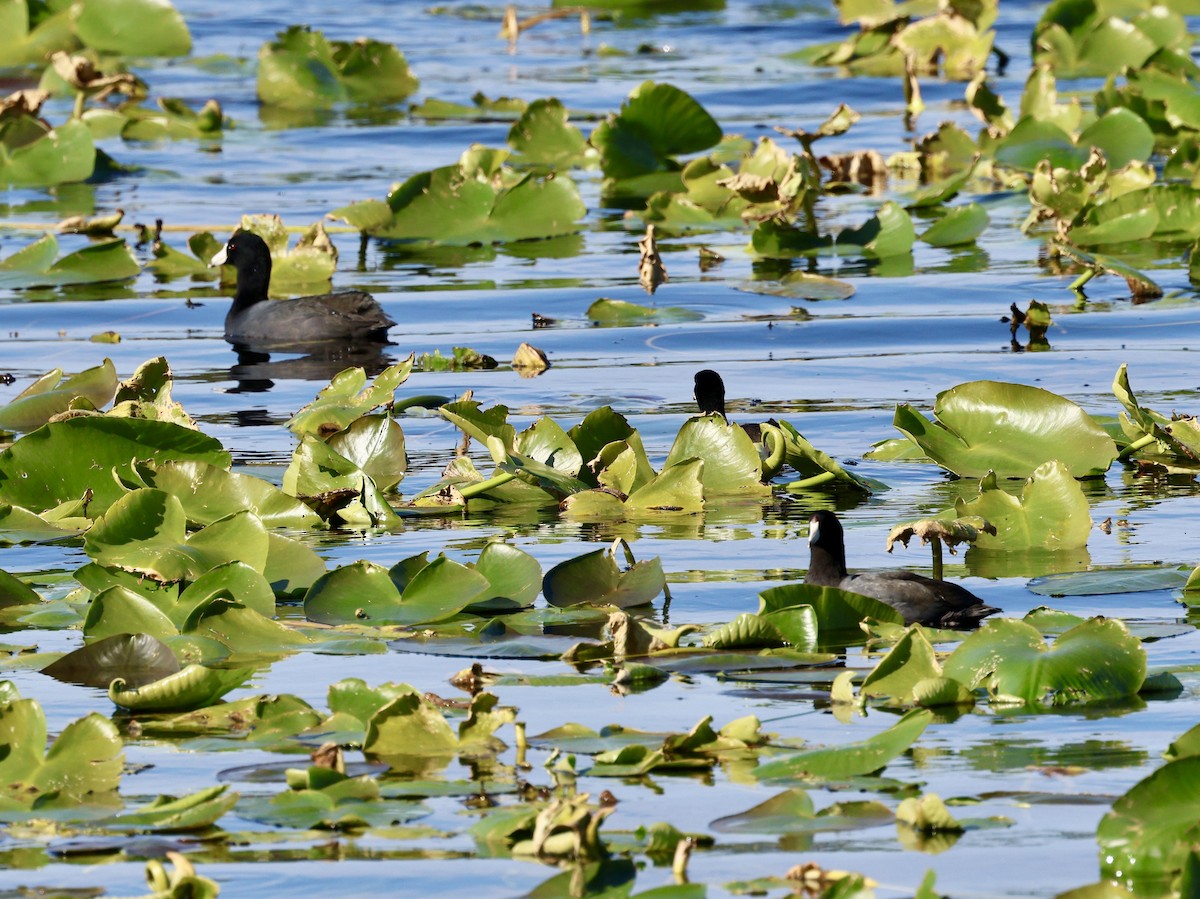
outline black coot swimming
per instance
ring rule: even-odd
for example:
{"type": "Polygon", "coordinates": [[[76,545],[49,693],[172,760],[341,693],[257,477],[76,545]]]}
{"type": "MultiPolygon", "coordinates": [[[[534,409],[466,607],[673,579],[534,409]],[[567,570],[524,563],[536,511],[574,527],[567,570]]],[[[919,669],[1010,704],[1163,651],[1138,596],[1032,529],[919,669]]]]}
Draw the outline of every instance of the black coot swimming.
{"type": "Polygon", "coordinates": [[[386,342],[388,328],[395,324],[369,293],[354,290],[282,300],[268,300],[267,294],[271,272],[271,255],[266,244],[257,234],[239,229],[211,261],[211,265],[231,264],[237,270],[237,286],[233,304],[225,318],[225,337],[232,343],[269,346],[275,344],[309,344],[324,341],[344,341],[355,340],[386,342]]]}
{"type": "Polygon", "coordinates": [[[846,569],[843,528],[834,512],[822,510],[812,514],[809,533],[810,561],[804,583],[838,588],[874,598],[894,608],[904,616],[905,622],[948,628],[970,628],[978,625],[981,619],[1001,610],[987,605],[975,595],[956,584],[932,579],[905,570],[891,570],[851,575],[846,569]]]}

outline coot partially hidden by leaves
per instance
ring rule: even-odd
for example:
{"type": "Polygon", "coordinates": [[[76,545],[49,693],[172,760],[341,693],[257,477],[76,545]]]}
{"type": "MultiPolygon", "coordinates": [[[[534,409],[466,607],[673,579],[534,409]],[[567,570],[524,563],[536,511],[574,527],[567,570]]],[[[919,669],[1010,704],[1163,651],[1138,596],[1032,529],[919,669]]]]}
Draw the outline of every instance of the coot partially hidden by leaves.
{"type": "Polygon", "coordinates": [[[945,628],[969,628],[977,626],[982,619],[1001,610],[987,605],[979,598],[959,585],[926,577],[904,570],[889,570],[850,575],[846,569],[843,527],[834,512],[822,510],[812,514],[809,533],[810,561],[804,583],[838,588],[874,598],[894,608],[902,614],[906,624],[916,623],[945,628]]]}
{"type": "Polygon", "coordinates": [[[225,336],[229,342],[259,346],[311,344],[324,341],[357,341],[386,342],[388,328],[395,324],[369,293],[354,290],[282,300],[269,300],[267,296],[271,273],[271,255],[266,244],[257,234],[239,229],[211,260],[210,265],[232,264],[237,272],[237,287],[233,303],[225,319],[225,336]]]}
{"type": "Polygon", "coordinates": [[[719,373],[714,370],[707,369],[696,372],[694,379],[694,397],[700,413],[704,415],[716,413],[727,419],[725,409],[725,386],[719,373]]]}

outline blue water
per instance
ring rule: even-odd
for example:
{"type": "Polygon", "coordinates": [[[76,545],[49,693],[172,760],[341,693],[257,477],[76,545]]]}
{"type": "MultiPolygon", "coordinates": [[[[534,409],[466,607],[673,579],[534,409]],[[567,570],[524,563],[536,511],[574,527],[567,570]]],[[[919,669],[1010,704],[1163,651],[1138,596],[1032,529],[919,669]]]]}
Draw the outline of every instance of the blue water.
{"type": "MultiPolygon", "coordinates": [[[[918,243],[911,272],[878,278],[856,259],[826,260],[821,270],[858,288],[850,300],[806,304],[738,289],[771,268],[752,259],[745,230],[665,238],[660,247],[671,278],[650,301],[636,283],[640,220],[601,208],[598,172],[573,173],[590,212],[580,238],[503,247],[416,251],[334,234],[342,258],[334,284],[369,288],[399,324],[382,361],[463,344],[506,361],[526,339],[548,352],[553,367],[533,380],[510,371],[413,374],[401,393],[475,394],[484,404],[505,403],[520,427],[547,413],[568,426],[605,403],[628,415],[658,464],[690,411],[691,377],[698,368],[719,367],[739,421],[784,415],[835,458],[854,459],[888,436],[896,402],[929,410],[938,391],[983,377],[1032,384],[1066,395],[1098,415],[1117,412],[1110,379],[1123,361],[1144,404],[1162,411],[1196,412],[1200,401],[1193,356],[1200,348],[1200,311],[1179,254],[1139,260],[1169,293],[1165,300],[1134,306],[1122,279],[1101,278],[1088,285],[1089,303],[1076,311],[1069,280],[1039,264],[1041,242],[1017,232],[1027,210],[1021,195],[984,196],[993,224],[973,249],[938,250],[918,243]],[[638,328],[590,328],[585,309],[600,296],[697,309],[703,321],[638,328]],[[1055,318],[1047,353],[1013,353],[1002,315],[1034,298],[1051,304],[1055,318]],[[706,273],[697,266],[700,244],[721,252],[726,261],[706,273]],[[766,322],[749,317],[784,314],[803,304],[810,320],[766,322]],[[559,318],[559,327],[532,332],[531,311],[559,318]]],[[[669,82],[693,94],[731,134],[773,135],[773,126],[815,128],[840,101],[854,105],[864,120],[821,150],[875,149],[886,156],[909,147],[899,79],[848,78],[787,60],[784,54],[846,34],[825,4],[728,2],[724,10],[594,22],[587,37],[567,18],[540,25],[511,48],[497,37],[501,7],[402,3],[178,3],[196,40],[191,58],[136,66],[156,95],[180,96],[196,107],[215,96],[236,123],[212,153],[193,142],[103,143],[113,157],[142,171],[97,185],[0,193],[0,258],[67,214],[125,210],[126,223],[165,220],[178,247],[191,229],[230,229],[244,213],[270,212],[299,227],[350,201],[383,197],[392,183],[455,160],[472,143],[503,146],[507,123],[418,121],[399,108],[380,115],[339,108],[303,128],[256,104],[253,66],[260,44],[291,23],[306,23],[334,38],[374,37],[399,44],[422,83],[417,96],[469,103],[471,96],[558,97],[581,118],[607,115],[643,79],[669,82]]],[[[1196,721],[1199,679],[1184,673],[1185,696],[1112,713],[1031,714],[982,706],[954,723],[936,725],[885,773],[945,796],[985,796],[970,817],[1008,816],[1013,827],[971,831],[941,855],[904,850],[892,825],[816,837],[810,848],[727,833],[691,859],[690,876],[720,896],[725,882],[779,874],[807,859],[879,880],[881,896],[912,893],[927,868],[937,869],[939,891],[958,896],[1049,895],[1099,879],[1095,826],[1110,802],[1155,767],[1165,746],[1196,721]],[[1077,776],[988,761],[988,748],[1011,742],[1084,758],[1077,776]]],[[[175,398],[248,469],[278,481],[294,447],[282,423],[332,375],[272,359],[267,390],[242,393],[221,328],[227,302],[214,283],[158,282],[147,273],[130,283],[70,291],[0,291],[0,369],[16,377],[1,402],[52,366],[75,372],[111,357],[124,377],[145,359],[165,354],[176,372],[175,398]],[[119,331],[117,345],[90,343],[93,333],[119,331]]],[[[413,521],[393,532],[317,540],[330,567],[365,557],[385,565],[424,549],[470,560],[485,537],[507,534],[546,568],[620,535],[643,557],[660,556],[672,584],[671,624],[723,622],[756,607],[759,590],[801,576],[808,509],[803,499],[786,499],[667,524],[585,526],[553,517],[413,521]]],[[[231,813],[221,823],[237,840],[185,847],[225,896],[270,897],[325,890],[339,895],[463,893],[501,897],[523,894],[556,872],[536,863],[481,857],[458,801],[430,800],[432,837],[280,837],[231,813]]],[[[730,682],[697,675],[624,698],[601,686],[496,688],[533,734],[572,721],[682,732],[710,713],[718,724],[753,713],[770,733],[835,744],[860,740],[895,720],[883,711],[842,725],[795,686],[730,682]]],[[[1094,565],[1197,563],[1196,483],[1191,478],[1153,479],[1117,465],[1092,492],[1092,519],[1117,521],[1109,535],[1094,529],[1084,559],[1094,565]]],[[[893,485],[893,490],[842,510],[853,568],[927,565],[926,549],[883,551],[890,525],[945,508],[970,491],[928,466],[864,462],[855,470],[893,485]]],[[[581,778],[582,790],[612,789],[622,802],[604,829],[626,831],[664,819],[689,832],[759,803],[772,793],[729,764],[706,779],[655,775],[651,785],[581,778]]],[[[444,694],[464,660],[389,651],[385,656],[298,655],[274,664],[241,692],[293,692],[323,709],[327,685],[343,677],[402,681],[444,694]]],[[[116,895],[141,892],[142,851],[75,859],[44,834],[0,834],[0,886],[101,887],[116,895]]],[[[260,751],[194,752],[145,739],[127,745],[126,798],[199,790],[228,768],[281,761],[260,751]]],[[[1015,617],[1045,601],[1024,588],[1048,563],[1010,559],[997,571],[969,555],[947,558],[947,574],[1015,617]]],[[[406,496],[436,481],[460,435],[438,416],[403,417],[410,462],[406,496]]],[[[102,691],[65,686],[32,671],[13,670],[11,680],[44,705],[52,733],[89,711],[112,712],[102,691]]],[[[1015,106],[1028,68],[1028,33],[1041,8],[1023,2],[1003,7],[997,38],[1013,62],[992,84],[1015,106]]],[[[1171,624],[1184,609],[1163,592],[1054,600],[1063,610],[1171,624]]],[[[0,549],[0,567],[13,572],[68,571],[85,561],[80,549],[35,545],[0,549]]],[[[961,101],[963,84],[925,79],[919,135],[947,120],[977,130],[961,101]]],[[[1146,645],[1152,667],[1200,662],[1194,631],[1146,645]]],[[[861,223],[879,198],[824,200],[817,211],[826,227],[861,223]]],[[[10,635],[53,652],[80,645],[77,632],[38,631],[10,635]]],[[[566,673],[560,663],[500,662],[486,666],[501,673],[566,673]]],[[[671,882],[669,869],[649,868],[638,875],[637,891],[671,882]]],[[[918,185],[893,178],[887,195],[901,198],[918,185]]],[[[847,797],[814,788],[818,808],[847,797]]],[[[530,781],[548,782],[536,751],[530,781]]],[[[47,114],[58,121],[69,105],[55,100],[47,114]]],[[[470,776],[455,763],[446,777],[470,776]]],[[[61,237],[65,251],[84,239],[61,237]]]]}

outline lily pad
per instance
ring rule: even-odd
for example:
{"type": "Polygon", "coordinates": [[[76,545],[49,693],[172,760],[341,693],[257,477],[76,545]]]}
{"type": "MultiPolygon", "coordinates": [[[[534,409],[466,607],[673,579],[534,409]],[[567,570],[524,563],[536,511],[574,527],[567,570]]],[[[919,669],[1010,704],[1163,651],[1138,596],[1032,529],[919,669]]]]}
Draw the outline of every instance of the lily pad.
{"type": "Polygon", "coordinates": [[[102,364],[64,379],[62,369],[55,369],[37,379],[0,410],[0,429],[19,431],[31,431],[44,424],[51,418],[71,408],[99,409],[111,402],[117,390],[117,375],[112,361],[106,358],[102,364]]]}
{"type": "Polygon", "coordinates": [[[908,712],[890,728],[858,743],[820,749],[812,749],[759,765],[752,772],[757,781],[795,778],[809,778],[836,780],[868,774],[879,770],[908,749],[921,735],[932,719],[932,713],[922,708],[908,712]]]}
{"type": "Polygon", "coordinates": [[[108,687],[109,698],[119,707],[136,712],[149,712],[186,711],[205,707],[244,683],[253,673],[253,669],[247,668],[218,669],[192,664],[176,673],[136,688],[128,688],[123,678],[115,678],[108,687]]]}
{"type": "Polygon", "coordinates": [[[961,497],[956,500],[955,515],[959,517],[980,517],[992,525],[994,533],[980,533],[974,545],[983,550],[1002,550],[1011,552],[1034,548],[1065,550],[1086,546],[1092,528],[1087,498],[1079,484],[1065,465],[1057,460],[1041,464],[1023,484],[1018,497],[999,487],[997,477],[992,472],[980,480],[979,495],[969,501],[961,497]]]}
{"type": "Polygon", "coordinates": [[[1140,643],[1119,620],[1095,618],[1078,625],[1059,636],[1052,647],[1047,647],[1040,632],[1028,623],[1012,619],[1002,619],[986,623],[980,630],[968,635],[944,663],[944,674],[970,687],[985,686],[994,700],[1025,703],[1094,701],[1135,695],[1146,677],[1146,654],[1140,643]]]}
{"type": "Polygon", "coordinates": [[[1048,391],[1026,385],[976,380],[937,394],[934,409],[937,422],[931,422],[908,404],[898,404],[893,424],[939,464],[961,477],[981,477],[991,471],[1001,478],[1027,478],[1045,461],[1060,460],[1076,478],[1098,476],[1107,470],[1118,454],[1112,439],[1079,405],[1048,391]]]}
{"type": "Polygon", "coordinates": [[[87,514],[98,516],[125,493],[111,475],[112,470],[125,468],[136,460],[195,460],[224,468],[230,466],[230,457],[217,440],[192,429],[169,422],[98,416],[90,416],[53,422],[21,438],[0,455],[0,500],[32,510],[41,511],[90,495],[87,514]]]}
{"type": "Polygon", "coordinates": [[[633,561],[631,552],[623,540],[618,540],[610,547],[593,551],[558,564],[549,570],[543,579],[542,590],[547,602],[551,605],[559,608],[584,603],[628,608],[648,604],[665,589],[666,583],[660,560],[656,558],[639,562],[633,561]],[[623,546],[631,566],[621,571],[615,554],[623,546]]]}

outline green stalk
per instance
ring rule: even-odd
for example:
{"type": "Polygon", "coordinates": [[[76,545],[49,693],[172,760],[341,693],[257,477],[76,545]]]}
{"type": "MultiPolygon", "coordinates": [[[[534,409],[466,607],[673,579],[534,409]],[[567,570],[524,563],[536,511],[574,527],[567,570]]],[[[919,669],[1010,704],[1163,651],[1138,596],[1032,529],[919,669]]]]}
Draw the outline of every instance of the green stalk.
{"type": "Polygon", "coordinates": [[[779,432],[773,429],[764,430],[763,440],[769,450],[769,454],[762,464],[762,480],[767,483],[778,474],[782,467],[785,454],[786,444],[779,432]]]}
{"type": "Polygon", "coordinates": [[[1156,439],[1153,433],[1148,433],[1129,444],[1118,453],[1118,459],[1123,460],[1145,447],[1154,442],[1156,439]]]}
{"type": "Polygon", "coordinates": [[[943,581],[943,558],[942,543],[941,539],[935,536],[931,538],[933,562],[932,575],[935,580],[943,581]]]}
{"type": "Polygon", "coordinates": [[[1079,292],[1093,278],[1097,275],[1097,270],[1093,268],[1088,268],[1073,282],[1069,286],[1072,291],[1079,292]]]}
{"type": "Polygon", "coordinates": [[[823,472],[820,474],[783,485],[784,492],[792,493],[796,493],[837,480],[837,475],[832,472],[823,472]]]}
{"type": "Polygon", "coordinates": [[[501,486],[515,479],[515,474],[507,473],[501,473],[491,478],[459,488],[459,492],[463,499],[467,500],[485,493],[493,488],[501,486]]]}

